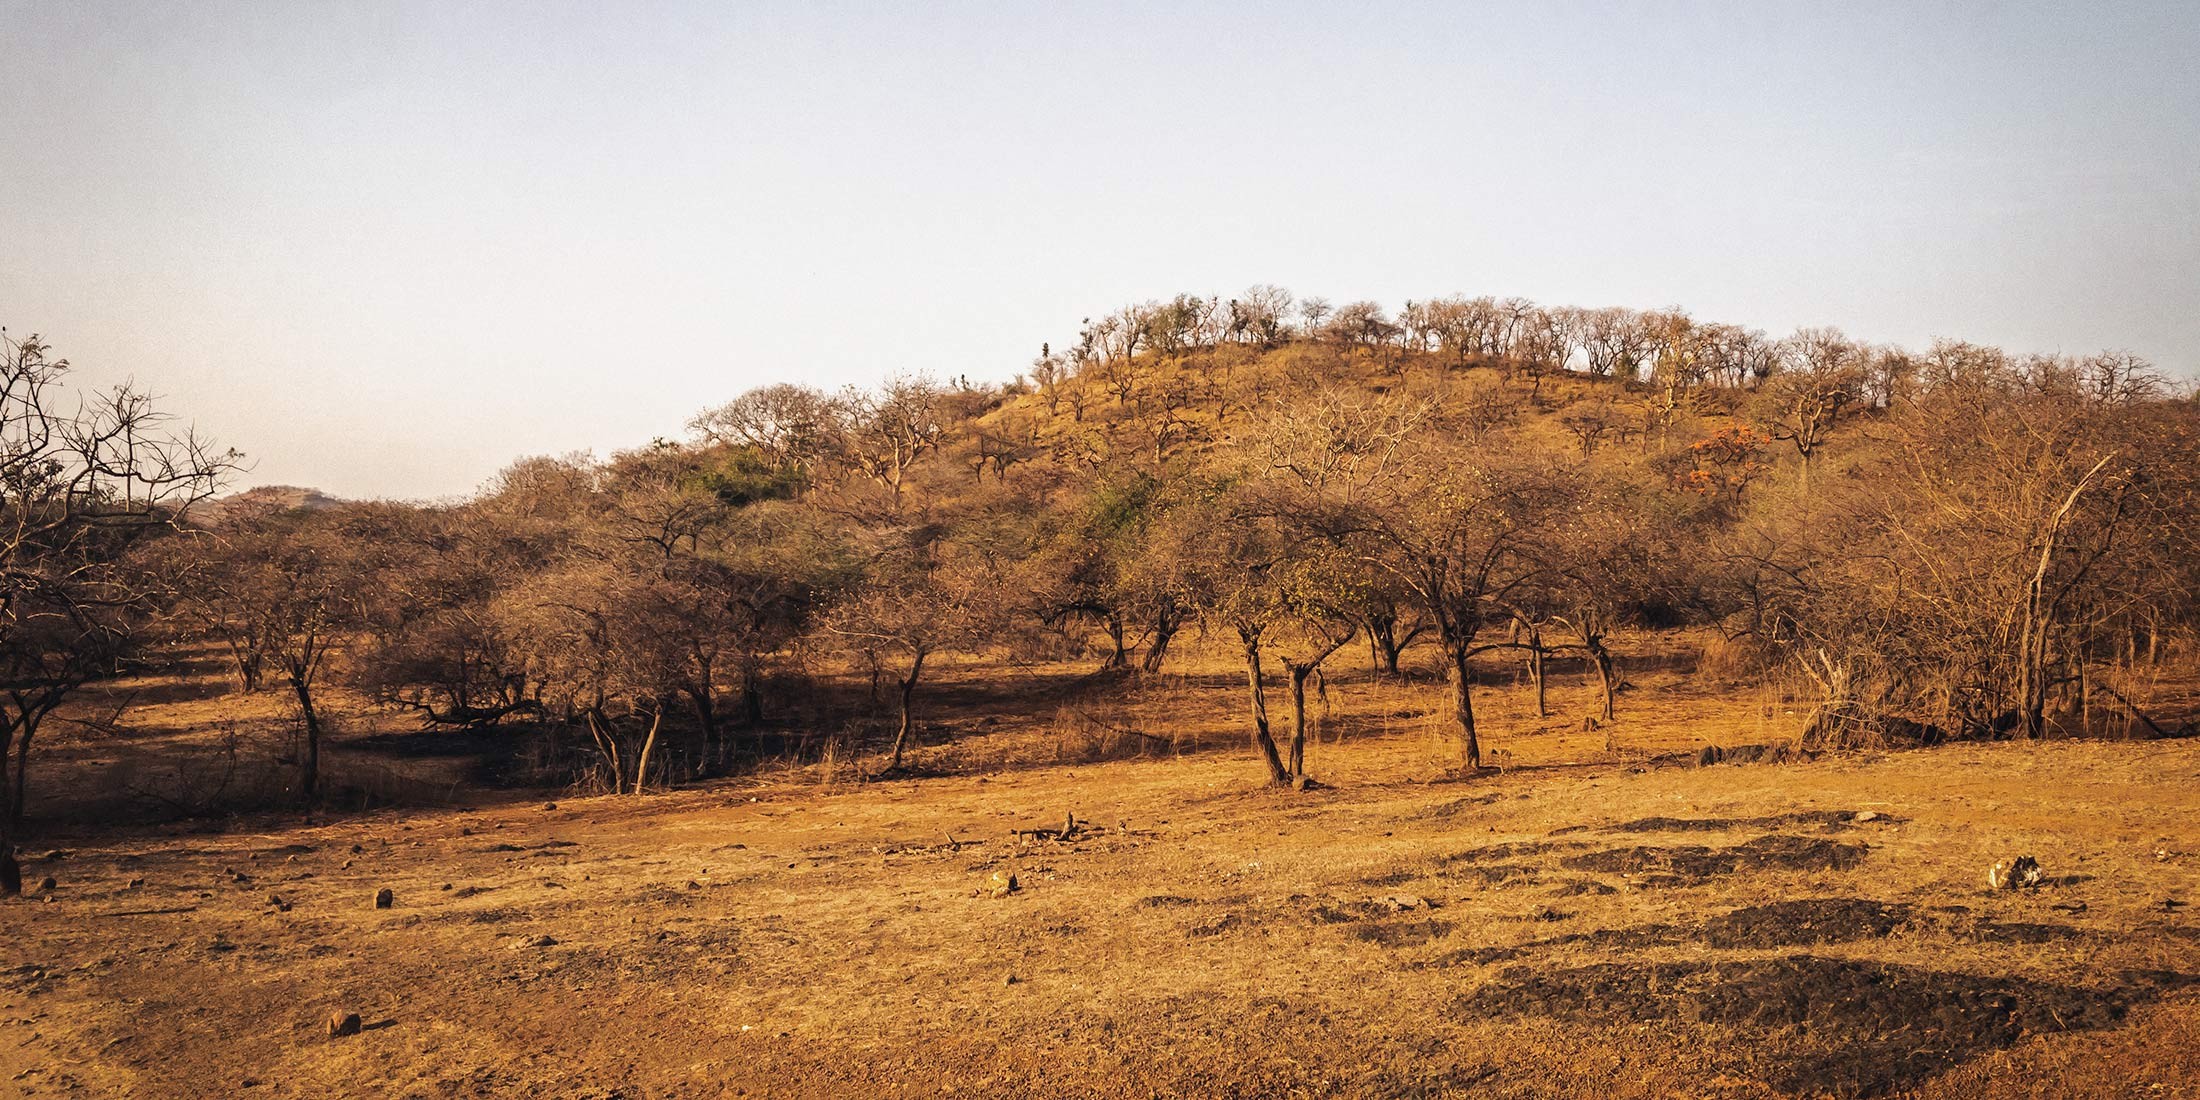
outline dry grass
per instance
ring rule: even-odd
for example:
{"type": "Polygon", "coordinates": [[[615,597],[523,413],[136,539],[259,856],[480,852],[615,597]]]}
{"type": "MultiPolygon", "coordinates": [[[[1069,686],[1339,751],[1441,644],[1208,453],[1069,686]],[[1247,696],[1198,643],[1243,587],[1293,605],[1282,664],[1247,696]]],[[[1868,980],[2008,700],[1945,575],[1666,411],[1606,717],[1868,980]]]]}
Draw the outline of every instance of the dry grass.
{"type": "MultiPolygon", "coordinates": [[[[1313,765],[1329,787],[1296,795],[1259,786],[1221,659],[1201,656],[1159,682],[1010,715],[942,708],[918,760],[943,778],[858,783],[836,737],[793,768],[685,792],[370,813],[316,824],[255,817],[223,831],[74,828],[28,874],[60,880],[54,895],[0,906],[0,1080],[21,1096],[1434,1096],[1733,1096],[1917,1090],[1930,1096],[2195,1096],[2200,999],[2161,973],[2200,974],[2194,910],[2200,899],[2200,742],[1973,745],[1773,767],[1653,767],[1651,755],[1782,736],[1791,722],[1780,700],[1636,662],[1613,752],[1578,724],[1590,690],[1572,679],[1553,686],[1553,718],[1534,720],[1523,691],[1486,689],[1481,710],[1511,769],[1460,781],[1432,712],[1440,685],[1337,678],[1313,765]],[[1830,938],[1790,920],[1784,943],[1721,947],[1706,938],[1728,912],[1801,899],[1868,899],[1906,914],[1883,934],[1830,938]],[[1989,1034],[1973,1019],[1889,1021],[1873,997],[1833,985],[1855,963],[1927,1006],[1979,1002],[1963,981],[1995,983],[2026,1027],[1989,1034]],[[1169,754],[1074,764],[1060,708],[1173,739],[1169,754]],[[1766,836],[1864,848],[1853,867],[1797,862],[1697,873],[1766,836]],[[2055,884],[2034,892],[1987,894],[1984,868],[2014,851],[2037,855],[2055,884]],[[1531,983],[1590,980],[1650,981],[1643,996],[1575,1007],[1531,983]],[[1740,982],[1756,1001],[1802,1005],[1807,1023],[1738,1019],[1715,998],[1740,982]],[[1640,868],[1586,871],[1568,863],[1634,849],[1648,849],[1640,868]],[[335,1009],[363,1014],[364,1034],[330,1041],[322,1022],[335,1009]],[[1067,814],[1087,824],[1065,840],[1014,831],[1061,828],[1067,814]],[[1647,817],[1710,825],[1614,830],[1647,817]],[[1015,873],[1022,889],[993,897],[995,873],[1015,873]],[[1833,821],[1831,811],[1873,811],[1880,821],[1833,821]]],[[[979,687],[986,669],[950,667],[938,698],[979,687]]]]}

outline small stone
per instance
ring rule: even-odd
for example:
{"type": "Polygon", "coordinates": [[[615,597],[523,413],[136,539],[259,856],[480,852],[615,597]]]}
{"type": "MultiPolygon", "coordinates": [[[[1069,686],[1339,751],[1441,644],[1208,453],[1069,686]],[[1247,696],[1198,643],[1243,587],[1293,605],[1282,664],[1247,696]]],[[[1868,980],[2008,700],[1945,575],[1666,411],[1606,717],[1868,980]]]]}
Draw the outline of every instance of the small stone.
{"type": "Polygon", "coordinates": [[[1003,898],[1020,891],[1020,884],[1014,874],[1000,871],[995,871],[988,880],[988,887],[992,897],[1003,898]]]}
{"type": "Polygon", "coordinates": [[[372,901],[376,909],[385,909],[392,908],[394,904],[394,891],[390,888],[385,887],[377,890],[372,901]]]}
{"type": "Polygon", "coordinates": [[[1854,820],[1859,823],[1868,823],[1876,820],[1881,816],[1875,811],[1868,810],[1860,812],[1855,815],[1854,820]]]}
{"type": "Polygon", "coordinates": [[[54,877],[48,876],[41,880],[38,886],[38,891],[50,893],[55,890],[58,884],[54,877]]]}
{"type": "Polygon", "coordinates": [[[702,889],[702,885],[696,880],[690,879],[685,882],[684,889],[692,891],[702,889]]]}
{"type": "Polygon", "coordinates": [[[1011,986],[1019,984],[1020,980],[1015,974],[1011,973],[1006,976],[1004,984],[1011,986]]]}
{"type": "Polygon", "coordinates": [[[267,897],[267,904],[280,911],[287,912],[291,910],[291,904],[277,894],[271,893],[267,897]]]}
{"type": "Polygon", "coordinates": [[[360,1015],[356,1013],[332,1012],[326,1022],[327,1035],[330,1039],[358,1035],[362,1029],[362,1021],[360,1015]]]}
{"type": "Polygon", "coordinates": [[[340,869],[347,870],[353,868],[354,862],[350,860],[345,860],[340,865],[340,869]]]}
{"type": "Polygon", "coordinates": [[[542,809],[545,811],[553,811],[557,809],[558,805],[556,802],[552,801],[544,803],[542,809]]]}
{"type": "Polygon", "coordinates": [[[364,848],[362,844],[354,843],[349,847],[349,852],[354,855],[363,854],[364,848]]]}
{"type": "Polygon", "coordinates": [[[146,880],[141,877],[129,879],[125,888],[132,889],[138,889],[145,886],[146,880]]]}
{"type": "Polygon", "coordinates": [[[1990,889],[2009,890],[2039,886],[2042,880],[2042,872],[2036,860],[2027,854],[2010,860],[1997,861],[1988,871],[1987,880],[1990,889]]]}
{"type": "Polygon", "coordinates": [[[528,948],[545,948],[557,946],[560,941],[548,935],[540,935],[524,942],[521,946],[528,948]]]}

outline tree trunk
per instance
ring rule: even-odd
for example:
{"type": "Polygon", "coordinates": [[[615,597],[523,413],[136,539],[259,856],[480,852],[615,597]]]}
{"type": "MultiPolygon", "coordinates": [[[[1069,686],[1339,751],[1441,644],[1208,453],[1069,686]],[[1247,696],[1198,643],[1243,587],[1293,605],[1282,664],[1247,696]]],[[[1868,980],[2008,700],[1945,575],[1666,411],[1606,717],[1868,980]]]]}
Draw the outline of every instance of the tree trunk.
{"type": "Polygon", "coordinates": [[[1316,671],[1318,665],[1286,661],[1292,689],[1293,727],[1289,750],[1288,769],[1289,777],[1295,780],[1305,776],[1304,756],[1307,739],[1306,686],[1308,678],[1316,671]]]}
{"type": "Polygon", "coordinates": [[[1536,713],[1539,718],[1548,717],[1547,690],[1545,671],[1545,655],[1539,632],[1530,632],[1528,640],[1527,670],[1530,677],[1535,697],[1536,713]]]}
{"type": "Polygon", "coordinates": [[[2046,595],[2047,580],[2063,526],[2092,479],[2106,466],[2113,456],[2103,457],[2075,484],[2056,512],[2048,518],[2037,561],[2027,585],[2024,602],[2020,608],[2016,679],[2017,735],[2031,740],[2045,733],[2045,708],[2048,679],[2048,645],[2057,607],[2046,595]]]}
{"type": "Polygon", "coordinates": [[[661,726],[663,715],[663,706],[661,701],[653,710],[652,722],[638,757],[633,782],[632,792],[636,797],[644,793],[649,763],[661,726]]]}
{"type": "Polygon", "coordinates": [[[1399,663],[1405,644],[1398,639],[1396,628],[1396,617],[1373,617],[1367,625],[1371,644],[1375,649],[1379,663],[1378,671],[1383,675],[1394,677],[1399,676],[1399,663]]]}
{"type": "Polygon", "coordinates": [[[901,681],[899,723],[890,758],[889,771],[900,771],[905,749],[913,728],[912,713],[913,697],[925,659],[925,654],[920,651],[914,656],[909,674],[901,681]]]}
{"type": "Polygon", "coordinates": [[[615,794],[625,788],[625,775],[618,748],[615,731],[607,732],[599,722],[597,709],[590,709],[585,715],[594,741],[611,771],[610,782],[611,792],[615,794]]]}
{"type": "Polygon", "coordinates": [[[711,688],[706,684],[699,689],[688,691],[693,711],[704,736],[705,758],[715,764],[722,758],[723,740],[711,688]]]}
{"type": "Polygon", "coordinates": [[[1112,644],[1112,651],[1103,666],[1103,670],[1114,670],[1127,669],[1130,665],[1125,635],[1125,625],[1119,614],[1109,613],[1103,619],[1103,624],[1112,644]]]}
{"type": "Polygon", "coordinates": [[[312,702],[307,676],[293,671],[289,678],[301,710],[306,740],[301,775],[301,794],[309,801],[318,794],[318,774],[321,734],[320,723],[312,702]]]}
{"type": "Polygon", "coordinates": [[[1469,645],[1466,640],[1454,639],[1446,643],[1449,659],[1449,675],[1455,718],[1459,727],[1462,752],[1467,767],[1477,769],[1482,765],[1471,699],[1472,677],[1468,653],[1469,645]]]}
{"type": "Polygon", "coordinates": [[[741,721],[745,727],[753,728],[761,726],[765,720],[762,695],[762,679],[760,670],[753,662],[744,666],[741,679],[742,707],[741,721]]]}
{"type": "Polygon", "coordinates": [[[1152,640],[1141,662],[1141,670],[1148,674],[1156,674],[1160,672],[1171,642],[1181,626],[1175,613],[1164,610],[1156,619],[1152,640]]]}
{"type": "Polygon", "coordinates": [[[10,750],[14,749],[15,729],[8,729],[6,739],[0,741],[0,801],[7,803],[0,807],[0,897],[13,897],[21,892],[21,875],[16,853],[16,841],[21,813],[20,764],[14,777],[8,774],[10,750]]]}
{"type": "Polygon", "coordinates": [[[16,727],[16,739],[13,775],[8,777],[8,801],[5,817],[6,834],[11,840],[20,829],[26,809],[28,760],[40,714],[20,712],[16,727]]]}
{"type": "Polygon", "coordinates": [[[1241,627],[1239,631],[1243,643],[1247,664],[1248,682],[1254,722],[1254,742],[1270,772],[1271,781],[1278,784],[1287,783],[1290,777],[1286,770],[1271,732],[1266,702],[1259,645],[1260,634],[1241,627]]]}
{"type": "Polygon", "coordinates": [[[1613,656],[1599,639],[1588,643],[1590,655],[1599,677],[1602,703],[1602,718],[1609,723],[1615,716],[1615,677],[1613,656]]]}

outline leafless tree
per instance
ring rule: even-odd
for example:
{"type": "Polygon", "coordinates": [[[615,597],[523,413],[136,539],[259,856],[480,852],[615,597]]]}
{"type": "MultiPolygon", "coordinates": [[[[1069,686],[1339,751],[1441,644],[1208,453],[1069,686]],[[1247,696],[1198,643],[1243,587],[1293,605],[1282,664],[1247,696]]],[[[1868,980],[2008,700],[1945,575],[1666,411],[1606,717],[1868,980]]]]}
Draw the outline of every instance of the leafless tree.
{"type": "Polygon", "coordinates": [[[43,720],[86,682],[115,672],[146,612],[151,595],[141,570],[121,566],[131,546],[173,529],[236,468],[236,453],[218,451],[187,430],[177,431],[149,396],[127,385],[99,393],[72,394],[67,387],[68,361],[53,357],[36,334],[17,341],[0,329],[0,895],[20,891],[20,873],[15,851],[23,820],[32,747],[43,720]]]}

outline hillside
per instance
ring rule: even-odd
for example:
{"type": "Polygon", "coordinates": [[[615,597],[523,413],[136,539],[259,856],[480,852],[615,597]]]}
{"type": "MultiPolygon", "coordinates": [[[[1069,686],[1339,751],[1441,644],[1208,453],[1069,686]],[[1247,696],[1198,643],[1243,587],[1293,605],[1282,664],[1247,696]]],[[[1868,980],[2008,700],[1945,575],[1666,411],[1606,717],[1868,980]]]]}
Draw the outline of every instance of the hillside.
{"type": "Polygon", "coordinates": [[[316,489],[283,485],[270,485],[243,490],[196,503],[191,508],[191,519],[202,526],[219,527],[239,514],[273,512],[317,512],[339,507],[347,502],[316,489]]]}

